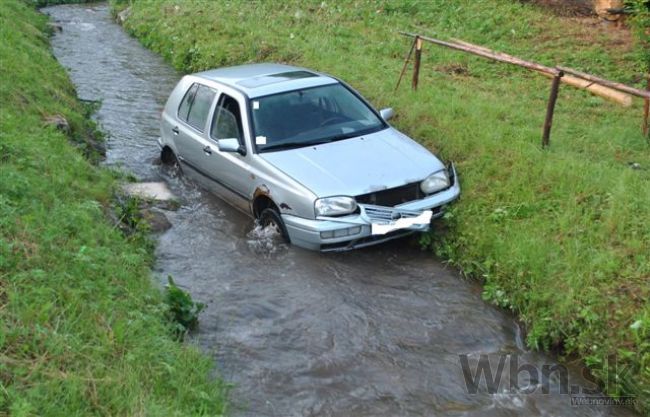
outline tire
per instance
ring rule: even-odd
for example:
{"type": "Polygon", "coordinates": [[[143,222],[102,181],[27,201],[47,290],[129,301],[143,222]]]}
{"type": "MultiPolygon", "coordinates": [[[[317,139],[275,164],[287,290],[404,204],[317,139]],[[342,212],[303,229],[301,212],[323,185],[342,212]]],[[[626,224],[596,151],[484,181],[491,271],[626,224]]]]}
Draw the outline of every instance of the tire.
{"type": "Polygon", "coordinates": [[[261,213],[259,217],[259,221],[263,228],[270,227],[274,227],[279,233],[282,239],[286,243],[290,243],[290,241],[286,227],[280,215],[276,209],[268,207],[264,209],[261,213]]]}
{"type": "Polygon", "coordinates": [[[169,147],[165,147],[161,152],[160,157],[161,163],[164,169],[169,170],[173,177],[177,174],[182,172],[181,166],[174,152],[169,147]]]}
{"type": "Polygon", "coordinates": [[[178,165],[178,160],[175,154],[169,147],[165,147],[161,152],[160,157],[162,164],[170,166],[178,165]]]}

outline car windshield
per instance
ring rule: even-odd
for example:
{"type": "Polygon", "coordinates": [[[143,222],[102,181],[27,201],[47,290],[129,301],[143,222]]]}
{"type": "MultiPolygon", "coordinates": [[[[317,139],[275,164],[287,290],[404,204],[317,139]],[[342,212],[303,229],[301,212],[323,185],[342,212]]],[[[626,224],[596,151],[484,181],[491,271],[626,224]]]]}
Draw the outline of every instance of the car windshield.
{"type": "Polygon", "coordinates": [[[257,148],[260,152],[294,148],[340,140],[371,133],[384,129],[386,125],[364,102],[347,88],[339,83],[276,94],[251,100],[251,109],[257,148]]]}

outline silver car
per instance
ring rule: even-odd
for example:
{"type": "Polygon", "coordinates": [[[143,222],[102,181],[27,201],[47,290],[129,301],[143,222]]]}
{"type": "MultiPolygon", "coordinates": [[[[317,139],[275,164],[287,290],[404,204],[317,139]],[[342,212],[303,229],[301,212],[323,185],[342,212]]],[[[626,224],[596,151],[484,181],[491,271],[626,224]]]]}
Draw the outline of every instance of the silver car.
{"type": "Polygon", "coordinates": [[[160,146],[162,162],[179,164],[183,170],[191,170],[208,179],[212,189],[228,202],[252,215],[265,227],[274,227],[285,240],[303,248],[325,251],[341,251],[371,245],[409,234],[428,230],[432,219],[441,216],[446,205],[458,198],[460,190],[454,165],[446,166],[426,149],[386,123],[394,113],[392,109],[377,111],[358,93],[345,83],[333,77],[302,68],[277,64],[255,64],[211,70],[183,77],[171,94],[162,113],[160,146]]]}

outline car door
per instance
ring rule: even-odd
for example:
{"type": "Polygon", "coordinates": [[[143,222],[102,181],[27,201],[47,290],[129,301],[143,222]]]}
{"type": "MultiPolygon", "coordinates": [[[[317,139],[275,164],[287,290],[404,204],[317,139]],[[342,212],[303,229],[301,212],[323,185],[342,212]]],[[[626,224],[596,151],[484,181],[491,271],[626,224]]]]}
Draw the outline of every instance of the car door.
{"type": "Polygon", "coordinates": [[[175,136],[175,142],[179,158],[184,164],[206,176],[212,177],[211,168],[211,158],[216,147],[207,137],[206,132],[208,117],[214,104],[217,93],[215,89],[199,83],[194,83],[188,90],[179,107],[178,114],[179,125],[171,129],[175,136]]]}
{"type": "Polygon", "coordinates": [[[250,153],[246,152],[247,147],[242,113],[245,103],[243,99],[238,100],[225,92],[220,95],[214,111],[210,131],[210,137],[215,143],[219,140],[236,138],[239,142],[242,152],[219,151],[217,147],[214,169],[218,180],[227,188],[245,198],[249,197],[251,190],[252,183],[249,166],[250,153]]]}

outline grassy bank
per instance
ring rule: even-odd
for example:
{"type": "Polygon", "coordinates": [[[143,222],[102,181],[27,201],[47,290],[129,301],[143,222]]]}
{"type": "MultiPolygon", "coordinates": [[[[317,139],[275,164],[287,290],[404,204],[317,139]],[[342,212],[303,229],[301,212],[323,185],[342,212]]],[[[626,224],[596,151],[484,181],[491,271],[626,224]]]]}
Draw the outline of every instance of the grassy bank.
{"type": "Polygon", "coordinates": [[[190,415],[218,415],[224,410],[224,385],[209,379],[213,364],[194,348],[174,342],[160,291],[152,285],[149,267],[152,257],[139,237],[126,238],[106,219],[105,212],[111,205],[116,183],[115,175],[90,163],[78,148],[92,155],[94,126],[86,118],[88,111],[76,100],[75,91],[64,70],[53,57],[48,45],[47,18],[21,0],[5,0],[0,3],[0,104],[0,327],[0,415],[32,416],[143,415],[157,416],[190,415]],[[69,123],[69,133],[47,125],[45,120],[54,115],[62,115],[69,123]]]}
{"type": "Polygon", "coordinates": [[[624,109],[568,87],[562,87],[549,150],[541,151],[539,145],[550,81],[529,72],[425,44],[420,91],[412,93],[405,82],[398,92],[393,91],[409,42],[395,33],[400,29],[447,37],[457,37],[551,65],[562,64],[640,86],[633,78],[643,70],[643,52],[630,42],[631,34],[573,19],[557,19],[532,6],[503,1],[455,1],[397,2],[356,1],[353,8],[348,2],[199,2],[134,0],[125,28],[183,72],[191,72],[219,66],[262,61],[281,61],[312,67],[344,78],[380,107],[393,106],[398,114],[395,125],[444,157],[457,162],[464,191],[462,199],[447,216],[443,228],[425,238],[436,251],[468,275],[485,281],[485,298],[515,311],[528,326],[528,345],[541,349],[558,347],[585,360],[597,376],[607,378],[602,366],[612,353],[630,369],[607,387],[610,394],[631,393],[647,403],[650,393],[650,204],[650,148],[640,132],[641,102],[637,101],[632,109],[624,109]]]}

